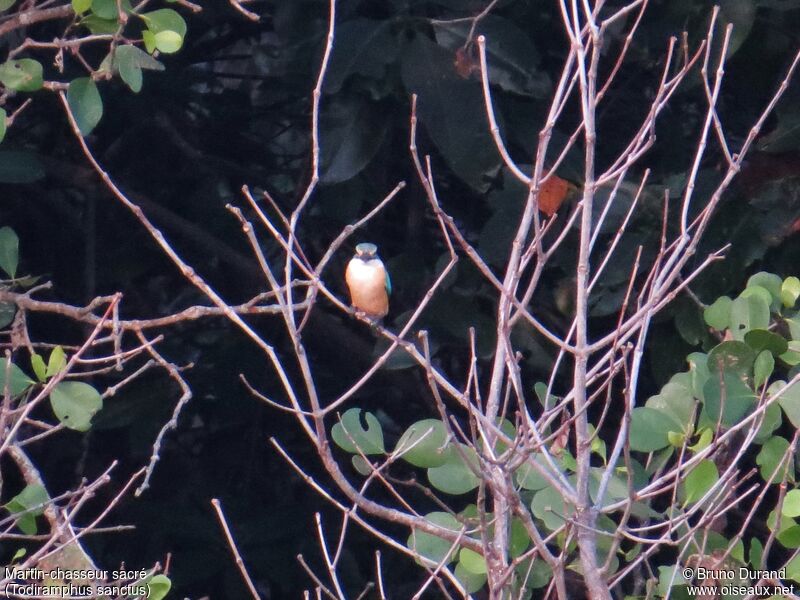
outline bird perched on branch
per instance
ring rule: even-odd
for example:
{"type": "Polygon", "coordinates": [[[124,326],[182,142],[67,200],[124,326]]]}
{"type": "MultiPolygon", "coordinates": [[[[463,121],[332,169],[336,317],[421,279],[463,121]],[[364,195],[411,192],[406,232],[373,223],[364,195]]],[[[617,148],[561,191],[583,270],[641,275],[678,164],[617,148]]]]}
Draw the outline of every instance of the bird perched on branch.
{"type": "Polygon", "coordinates": [[[383,263],[377,254],[377,245],[370,243],[361,243],[356,246],[356,252],[347,267],[345,277],[351,298],[351,303],[355,310],[370,318],[378,320],[384,317],[388,312],[391,289],[391,281],[383,263]]]}

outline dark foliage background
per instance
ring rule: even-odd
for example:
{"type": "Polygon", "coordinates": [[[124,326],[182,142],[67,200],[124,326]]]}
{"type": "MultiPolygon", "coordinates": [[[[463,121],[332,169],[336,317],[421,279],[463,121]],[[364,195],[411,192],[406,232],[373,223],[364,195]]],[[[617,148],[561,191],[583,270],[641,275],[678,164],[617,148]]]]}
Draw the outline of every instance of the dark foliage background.
{"type": "MultiPolygon", "coordinates": [[[[182,52],[163,58],[167,71],[146,74],[143,90],[135,95],[118,80],[101,86],[106,115],[88,140],[102,165],[165,233],[176,249],[231,302],[245,300],[266,286],[225,203],[240,203],[240,185],[269,190],[284,209],[291,210],[309,175],[310,95],[322,49],[328,5],[318,0],[289,0],[248,5],[263,18],[252,24],[220,0],[186,16],[190,29],[182,52]]],[[[370,208],[402,179],[410,185],[359,239],[377,242],[391,270],[396,292],[388,322],[398,324],[428,286],[445,251],[413,175],[408,152],[410,93],[419,93],[420,145],[432,157],[442,203],[494,267],[502,268],[523,198],[502,167],[487,130],[471,44],[465,45],[469,23],[447,21],[479,13],[486,0],[343,0],[338,3],[336,43],[324,91],[321,129],[323,178],[301,231],[309,253],[321,253],[342,227],[370,208]]],[[[89,546],[99,562],[143,567],[170,554],[175,596],[235,598],[246,594],[211,510],[210,497],[221,498],[247,566],[266,598],[295,597],[309,583],[294,560],[300,551],[315,561],[313,512],[328,509],[267,444],[274,435],[312,475],[320,471],[293,421],[250,397],[237,378],[243,372],[265,392],[279,392],[272,373],[252,346],[224,322],[206,321],[170,329],[162,351],[176,363],[196,363],[188,377],[196,394],[166,446],[150,491],[115,512],[115,522],[136,524],[137,531],[94,538],[89,546]]],[[[56,99],[43,91],[0,145],[0,220],[20,233],[24,271],[53,280],[52,298],[81,305],[97,295],[123,291],[126,317],[152,317],[204,302],[87,166],[56,99]]],[[[749,274],[763,268],[783,276],[795,274],[800,263],[800,86],[795,82],[726,200],[704,245],[707,251],[731,242],[727,261],[714,266],[693,288],[703,302],[742,285],[749,274]]],[[[493,88],[500,126],[516,161],[530,164],[551,89],[566,50],[556,3],[504,0],[476,29],[487,36],[493,88]]],[[[130,472],[147,461],[154,436],[171,411],[176,394],[164,377],[142,380],[106,404],[88,435],[69,434],[34,456],[55,493],[118,458],[130,472]]],[[[734,138],[742,138],[776,85],[799,40],[800,2],[773,0],[730,0],[722,3],[723,17],[736,26],[719,113],[734,138]]],[[[657,83],[668,38],[688,30],[690,44],[701,38],[711,5],[700,0],[652,1],[630,57],[599,112],[600,167],[612,160],[640,118],[657,83]]],[[[704,103],[699,78],[694,78],[661,119],[657,146],[646,163],[653,171],[644,208],[623,244],[652,248],[660,236],[660,205],[666,185],[677,195],[688,170],[704,103]]],[[[475,326],[484,360],[493,342],[493,301],[464,260],[424,317],[443,367],[456,372],[467,358],[467,328],[475,326]]],[[[324,393],[333,394],[351,383],[370,362],[376,342],[368,329],[329,310],[322,302],[305,332],[324,393]]],[[[433,410],[421,373],[397,361],[356,398],[360,406],[377,411],[387,432],[398,435],[409,422],[428,416],[433,410]]],[[[663,315],[652,334],[650,379],[641,384],[653,391],[679,368],[691,347],[709,342],[696,304],[682,296],[663,315]]],[[[569,324],[572,256],[569,245],[548,270],[534,302],[547,325],[562,332],[569,324]]],[[[631,264],[620,259],[597,290],[593,312],[597,326],[615,317],[631,264]]],[[[375,542],[358,532],[349,543],[344,579],[356,590],[372,577],[375,542]]],[[[530,384],[547,375],[553,352],[530,330],[517,332],[530,384]]],[[[409,560],[390,558],[385,578],[396,598],[421,575],[409,560]]],[[[74,341],[83,333],[48,318],[30,323],[39,340],[74,341]]],[[[580,187],[580,153],[567,158],[558,175],[580,187]]],[[[710,186],[722,173],[714,154],[702,165],[699,183],[710,186]]],[[[275,323],[263,317],[255,325],[279,350],[284,342],[275,323]]],[[[573,105],[556,133],[565,140],[579,117],[573,105]]],[[[612,30],[607,37],[607,71],[623,38],[612,30]]],[[[342,255],[330,274],[338,277],[348,256],[342,255]]],[[[343,283],[326,282],[344,294],[343,283]]]]}

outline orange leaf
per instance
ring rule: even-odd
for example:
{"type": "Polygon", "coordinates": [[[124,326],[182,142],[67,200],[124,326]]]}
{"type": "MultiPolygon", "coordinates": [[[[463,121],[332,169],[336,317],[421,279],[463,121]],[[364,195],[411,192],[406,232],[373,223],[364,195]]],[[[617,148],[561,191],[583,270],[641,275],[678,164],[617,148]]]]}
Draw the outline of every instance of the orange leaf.
{"type": "Polygon", "coordinates": [[[569,182],[553,174],[550,178],[540,185],[538,200],[538,206],[539,210],[549,217],[556,213],[559,208],[571,190],[575,189],[575,186],[569,182]]]}
{"type": "Polygon", "coordinates": [[[473,72],[479,72],[480,68],[475,57],[471,54],[469,50],[464,47],[457,49],[455,55],[454,66],[457,73],[462,79],[468,79],[473,72]]]}

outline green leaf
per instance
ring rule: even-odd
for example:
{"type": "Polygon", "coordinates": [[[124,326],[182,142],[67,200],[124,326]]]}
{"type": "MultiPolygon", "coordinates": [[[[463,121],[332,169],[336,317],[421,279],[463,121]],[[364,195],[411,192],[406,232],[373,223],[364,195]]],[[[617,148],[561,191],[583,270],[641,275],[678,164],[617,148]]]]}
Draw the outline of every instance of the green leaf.
{"type": "Polygon", "coordinates": [[[709,428],[704,428],[700,431],[700,435],[696,444],[688,447],[693,453],[697,453],[703,450],[708,447],[713,440],[713,431],[709,428]]]}
{"type": "MultiPolygon", "coordinates": [[[[407,541],[406,547],[435,564],[452,560],[454,553],[453,543],[434,535],[414,528],[407,541]]],[[[455,517],[446,512],[433,512],[424,516],[426,520],[443,528],[456,532],[461,530],[462,526],[455,517]]]]}
{"type": "Polygon", "coordinates": [[[793,151],[800,147],[800,114],[792,108],[780,109],[776,111],[777,123],[776,127],[768,134],[761,137],[756,145],[759,150],[769,153],[783,153],[789,151],[793,151]]]}
{"type": "Polygon", "coordinates": [[[764,413],[762,422],[754,439],[756,444],[762,444],[767,441],[778,428],[782,425],[783,421],[782,413],[780,405],[776,403],[771,403],[766,409],[764,413]]]}
{"type": "MultiPolygon", "coordinates": [[[[393,371],[406,369],[417,366],[417,361],[403,347],[398,347],[393,350],[384,366],[385,369],[393,371]]],[[[372,354],[375,359],[388,350],[391,345],[391,340],[384,338],[379,338],[376,342],[372,354]]],[[[431,340],[431,355],[435,356],[439,344],[431,340]]],[[[405,315],[401,315],[401,319],[405,315]]]]}
{"type": "Polygon", "coordinates": [[[160,9],[148,13],[144,13],[140,16],[145,22],[148,29],[143,32],[143,41],[148,52],[152,53],[156,49],[167,54],[176,52],[181,48],[187,29],[184,19],[175,11],[171,9],[160,9]]]}
{"type": "Polygon", "coordinates": [[[116,23],[118,28],[121,24],[119,21],[119,9],[121,8],[123,13],[130,15],[133,11],[130,0],[121,0],[118,6],[118,0],[93,0],[91,3],[92,17],[108,21],[112,20],[116,23]]]}
{"type": "Polygon", "coordinates": [[[703,388],[710,374],[708,366],[708,355],[703,353],[692,353],[687,356],[687,361],[690,366],[689,373],[690,385],[693,397],[699,401],[703,401],[703,388]]]}
{"type": "Polygon", "coordinates": [[[549,584],[552,579],[552,570],[542,558],[538,557],[535,559],[528,559],[521,561],[515,570],[525,588],[530,589],[537,589],[549,584]]]}
{"type": "MultiPolygon", "coordinates": [[[[636,558],[640,554],[642,549],[641,544],[635,544],[628,552],[624,553],[624,557],[626,561],[630,561],[636,558]]],[[[627,600],[627,596],[626,599],[627,600]]]]}
{"type": "Polygon", "coordinates": [[[521,555],[529,546],[531,542],[531,539],[521,519],[514,517],[511,523],[509,541],[509,553],[512,558],[515,558],[521,555]]]}
{"type": "Polygon", "coordinates": [[[774,509],[768,514],[766,522],[768,527],[771,531],[780,532],[798,524],[793,518],[784,517],[780,519],[780,526],[778,529],[778,519],[779,515],[776,509],[774,509]]]}
{"type": "Polygon", "coordinates": [[[92,8],[92,0],[71,0],[71,3],[73,10],[76,14],[80,14],[86,12],[92,8]]]}
{"type": "MultiPolygon", "coordinates": [[[[498,419],[496,423],[497,428],[504,436],[513,441],[516,437],[516,429],[513,424],[507,419],[498,419]]],[[[508,450],[508,444],[503,440],[498,437],[494,442],[493,451],[496,455],[500,455],[508,450]]],[[[480,441],[481,444],[486,443],[484,438],[481,434],[480,441]]],[[[594,431],[590,431],[590,435],[593,435],[594,431]]],[[[592,450],[596,446],[592,443],[592,450]]]]}
{"type": "Polygon", "coordinates": [[[447,431],[442,421],[433,419],[426,419],[412,424],[405,432],[397,443],[395,450],[402,452],[401,458],[418,467],[427,468],[441,466],[446,462],[448,456],[446,447],[447,437],[447,431]]]}
{"type": "Polygon", "coordinates": [[[8,511],[12,513],[17,513],[30,510],[32,515],[39,515],[43,513],[44,506],[50,499],[44,487],[40,484],[29,484],[18,494],[9,500],[5,506],[8,511]]]}
{"type": "Polygon", "coordinates": [[[112,66],[113,60],[113,52],[109,52],[103,59],[95,72],[99,75],[105,76],[109,76],[113,75],[113,70],[112,66]]]}
{"type": "MultiPolygon", "coordinates": [[[[756,14],[757,8],[757,3],[753,0],[723,0],[719,3],[721,8],[719,21],[717,25],[717,35],[722,35],[726,27],[732,24],[732,30],[727,50],[726,57],[729,58],[736,53],[748,37],[752,29],[756,14]]],[[[717,38],[716,44],[720,44],[717,38]]]]}
{"type": "Polygon", "coordinates": [[[12,323],[16,312],[16,307],[14,303],[8,302],[0,302],[0,330],[6,327],[12,323]]]}
{"type": "Polygon", "coordinates": [[[336,94],[351,75],[358,75],[375,80],[384,79],[387,67],[396,60],[400,46],[392,30],[396,24],[390,19],[377,20],[362,18],[356,18],[337,25],[336,39],[327,70],[324,85],[325,94],[336,94]]]}
{"type": "Polygon", "coordinates": [[[774,371],[775,360],[770,350],[764,350],[758,354],[754,363],[754,383],[756,388],[761,387],[768,379],[774,371]]]}
{"type": "Polygon", "coordinates": [[[356,454],[351,457],[351,462],[355,470],[360,474],[365,477],[370,475],[373,471],[371,464],[360,455],[356,454]]]}
{"type": "MultiPolygon", "coordinates": [[[[616,472],[610,477],[603,499],[604,504],[620,500],[627,499],[629,495],[627,481],[627,474],[616,472]]],[[[604,473],[605,469],[597,467],[592,467],[590,472],[589,487],[590,497],[593,502],[597,503],[600,483],[604,473]]]]}
{"type": "Polygon", "coordinates": [[[3,395],[6,387],[6,377],[7,371],[10,375],[9,388],[12,396],[17,396],[23,393],[35,382],[28,377],[19,367],[12,363],[9,370],[8,360],[4,358],[0,360],[0,395],[3,395]]]}
{"type": "Polygon", "coordinates": [[[686,439],[686,434],[670,431],[667,435],[668,440],[671,446],[678,448],[682,447],[686,439]]]}
{"type": "Polygon", "coordinates": [[[149,579],[147,583],[149,592],[147,596],[148,600],[163,600],[171,588],[171,580],[166,576],[162,574],[158,574],[149,579]]]}
{"type": "Polygon", "coordinates": [[[480,554],[467,548],[460,548],[458,559],[461,565],[470,573],[479,575],[487,573],[487,567],[485,558],[480,554]]]}
{"type": "Polygon", "coordinates": [[[684,483],[685,497],[686,503],[693,503],[699,501],[713,486],[719,479],[719,474],[715,463],[708,459],[704,459],[686,475],[684,483]]]}
{"type": "Polygon", "coordinates": [[[356,97],[346,97],[341,99],[333,99],[324,105],[320,120],[321,181],[325,183],[337,183],[351,179],[363,170],[373,159],[382,145],[389,127],[384,110],[373,102],[356,97]]]}
{"type": "Polygon", "coordinates": [[[16,0],[0,0],[0,11],[2,11],[6,10],[15,4],[16,0]]]}
{"type": "Polygon", "coordinates": [[[696,305],[687,301],[677,305],[674,319],[676,328],[681,337],[690,345],[698,345],[706,336],[707,325],[704,321],[703,315],[696,305]]]}
{"type": "Polygon", "coordinates": [[[179,13],[171,9],[160,9],[150,12],[141,14],[140,17],[145,21],[147,28],[155,34],[162,32],[169,31],[177,33],[180,38],[185,37],[187,30],[186,22],[179,13]]]}
{"type": "Polygon", "coordinates": [[[11,278],[15,278],[17,270],[19,257],[19,239],[15,231],[9,227],[4,227],[0,229],[0,266],[11,278]]]}
{"type": "Polygon", "coordinates": [[[46,366],[42,357],[42,356],[37,353],[31,354],[31,365],[35,375],[40,382],[45,382],[47,378],[46,373],[46,366]]]}
{"type": "Polygon", "coordinates": [[[646,401],[645,406],[668,415],[675,421],[681,425],[681,429],[674,429],[671,431],[689,433],[692,428],[691,420],[694,410],[695,403],[692,390],[685,385],[674,380],[667,383],[662,389],[658,395],[653,396],[646,401]]]}
{"type": "Polygon", "coordinates": [[[136,46],[130,45],[125,45],[117,48],[114,54],[113,66],[118,70],[122,79],[134,93],[138,93],[142,87],[142,70],[146,69],[151,70],[164,70],[164,65],[153,57],[136,46]]]}
{"type": "Polygon", "coordinates": [[[155,35],[151,30],[146,30],[142,32],[143,40],[145,47],[148,52],[152,54],[156,49],[155,35]]]}
{"type": "Polygon", "coordinates": [[[762,558],[763,554],[763,546],[758,538],[751,538],[749,553],[749,561],[751,566],[755,569],[761,569],[762,558]]]}
{"type": "Polygon", "coordinates": [[[761,298],[768,307],[772,306],[774,299],[772,295],[766,288],[758,285],[751,285],[743,290],[739,296],[739,298],[747,298],[755,296],[761,298]]]}
{"type": "Polygon", "coordinates": [[[786,493],[781,509],[781,513],[783,516],[792,518],[800,516],[800,490],[794,489],[786,493]]]}
{"type": "Polygon", "coordinates": [[[25,288],[30,288],[37,284],[41,277],[39,276],[23,276],[25,277],[20,277],[16,279],[16,283],[25,288]]]}
{"type": "Polygon", "coordinates": [[[785,567],[786,571],[786,578],[793,580],[800,583],[800,553],[787,563],[785,567]]]}
{"type": "Polygon", "coordinates": [[[515,473],[515,481],[523,488],[529,490],[539,490],[548,486],[548,482],[535,467],[530,464],[533,461],[537,462],[543,469],[547,469],[545,461],[539,454],[531,454],[526,462],[519,467],[515,473]]]}
{"type": "Polygon", "coordinates": [[[7,129],[7,114],[6,109],[0,108],[0,143],[4,139],[7,129]]]}
{"type": "Polygon", "coordinates": [[[177,32],[171,31],[161,31],[154,34],[153,43],[156,49],[163,53],[168,54],[175,53],[182,47],[183,39],[177,32]]]}
{"type": "Polygon", "coordinates": [[[103,403],[101,395],[90,385],[83,382],[62,381],[55,386],[50,395],[51,406],[58,420],[68,428],[78,431],[87,431],[91,425],[91,419],[102,407],[103,403]]]}
{"type": "MultiPolygon", "coordinates": [[[[745,563],[744,552],[744,543],[742,539],[739,539],[736,543],[731,552],[730,556],[735,559],[742,563],[745,563]]],[[[725,547],[727,548],[727,542],[725,547]]]]}
{"type": "Polygon", "coordinates": [[[721,424],[725,427],[730,427],[738,422],[754,407],[756,398],[753,392],[740,378],[737,374],[725,371],[721,374],[713,375],[709,378],[704,387],[704,395],[705,399],[704,408],[706,414],[715,425],[721,418],[721,424]]]}
{"type": "Polygon", "coordinates": [[[117,20],[119,14],[116,0],[94,0],[92,3],[92,12],[99,18],[107,20],[117,20]]]}
{"type": "MultiPolygon", "coordinates": [[[[525,186],[512,177],[510,172],[503,171],[504,185],[502,189],[492,190],[489,195],[490,202],[495,208],[491,216],[482,226],[478,243],[481,258],[498,267],[507,264],[512,242],[515,236],[516,228],[524,209],[524,200],[527,194],[525,186]]],[[[540,382],[535,386],[542,386],[541,390],[536,390],[538,399],[543,402],[547,388],[546,384],[540,382]]]]}
{"type": "Polygon", "coordinates": [[[52,350],[47,364],[46,377],[53,377],[62,371],[66,366],[67,362],[65,353],[62,347],[59,345],[52,350]]]}
{"type": "Polygon", "coordinates": [[[0,82],[7,87],[13,90],[23,92],[31,92],[39,90],[43,84],[43,70],[42,66],[38,61],[28,58],[14,60],[8,60],[0,66],[0,82]]]}
{"type": "MultiPolygon", "coordinates": [[[[81,19],[80,24],[88,28],[91,33],[97,35],[111,35],[116,34],[120,26],[116,18],[110,19],[103,19],[93,14],[89,14],[81,19]]],[[[149,33],[145,31],[143,34],[149,33]]]]}
{"type": "Polygon", "coordinates": [[[10,183],[21,184],[32,183],[44,178],[45,174],[44,169],[36,154],[26,151],[0,151],[0,183],[10,183]]]}
{"type": "Polygon", "coordinates": [[[366,424],[366,429],[362,424],[360,416],[362,411],[360,408],[351,408],[342,415],[340,422],[334,425],[331,432],[334,442],[345,451],[355,454],[361,452],[367,455],[385,453],[384,441],[382,429],[379,420],[370,412],[364,412],[364,417],[366,424]]]}
{"type": "MultiPolygon", "coordinates": [[[[605,442],[598,436],[592,437],[591,446],[591,452],[596,454],[601,457],[604,464],[606,463],[607,459],[607,450],[605,442]]],[[[590,423],[590,428],[593,429],[593,427],[590,423]]],[[[594,435],[594,431],[592,431],[591,435],[594,435]]]]}
{"type": "Polygon", "coordinates": [[[669,445],[668,432],[673,431],[679,432],[683,430],[682,426],[669,415],[659,410],[648,407],[639,407],[632,410],[629,438],[630,446],[632,450],[644,452],[653,452],[669,445]]]}
{"type": "Polygon", "coordinates": [[[768,292],[762,288],[756,286],[747,289],[748,295],[744,293],[732,303],[730,317],[731,324],[730,330],[734,340],[742,340],[745,334],[752,329],[768,329],[770,317],[770,302],[767,298],[772,299],[768,292]],[[757,291],[762,289],[763,295],[757,291]]]}
{"type": "Polygon", "coordinates": [[[12,513],[20,513],[25,511],[29,511],[19,517],[16,522],[17,527],[26,535],[35,535],[37,531],[36,516],[42,514],[44,510],[44,505],[49,501],[49,497],[44,487],[39,484],[29,484],[17,495],[6,504],[6,508],[12,513]]]}
{"type": "Polygon", "coordinates": [[[704,320],[709,326],[719,331],[727,329],[730,325],[730,319],[731,307],[733,302],[731,298],[724,296],[718,299],[704,310],[704,320]]]}
{"type": "Polygon", "coordinates": [[[794,276],[790,276],[782,282],[781,291],[781,300],[785,308],[793,308],[800,294],[800,279],[794,276]]]}
{"type": "MultiPolygon", "coordinates": [[[[508,92],[541,99],[549,93],[551,83],[546,73],[536,68],[539,61],[537,50],[531,40],[530,36],[511,20],[489,14],[477,24],[473,36],[484,35],[486,39],[486,49],[488,68],[488,76],[491,83],[508,92]]],[[[441,21],[433,24],[437,42],[454,53],[475,39],[468,39],[472,25],[469,21],[441,21]]]]}
{"type": "Polygon", "coordinates": [[[127,45],[118,48],[114,56],[114,61],[118,69],[122,79],[134,93],[138,93],[142,89],[143,79],[142,70],[132,58],[132,53],[129,49],[135,49],[149,57],[150,55],[131,45],[127,45]]]}
{"type": "Polygon", "coordinates": [[[491,178],[497,174],[501,161],[485,122],[485,111],[482,91],[479,82],[472,80],[464,80],[454,70],[452,53],[419,34],[407,46],[401,56],[401,70],[403,83],[408,94],[418,94],[418,118],[448,165],[459,178],[480,192],[488,190],[491,178]]]}
{"type": "Polygon", "coordinates": [[[800,525],[795,525],[785,530],[781,531],[777,536],[778,541],[786,548],[800,548],[800,525]]]}
{"type": "Polygon", "coordinates": [[[793,340],[788,343],[788,351],[778,357],[785,363],[791,366],[796,366],[794,365],[800,364],[800,341],[793,340]]]}
{"type": "Polygon", "coordinates": [[[669,593],[671,598],[675,596],[675,594],[670,592],[671,587],[685,585],[689,583],[683,576],[681,572],[682,570],[673,565],[668,567],[662,566],[658,567],[659,574],[658,591],[661,596],[666,598],[669,593]]]}
{"type": "Polygon", "coordinates": [[[460,561],[456,566],[453,572],[455,576],[465,589],[468,594],[473,594],[482,588],[487,580],[487,576],[484,574],[475,574],[466,569],[460,561]]]}
{"type": "Polygon", "coordinates": [[[770,295],[772,299],[770,303],[770,307],[771,311],[776,312],[780,309],[781,303],[781,297],[782,281],[780,277],[772,273],[764,272],[759,272],[750,277],[747,282],[746,289],[757,286],[766,290],[770,295]]]}
{"type": "Polygon", "coordinates": [[[92,79],[85,77],[73,80],[69,85],[67,93],[67,100],[82,135],[86,136],[92,131],[101,119],[103,112],[103,103],[96,85],[92,79]]]}
{"type": "MultiPolygon", "coordinates": [[[[782,479],[782,471],[777,471],[779,464],[785,459],[790,444],[787,440],[779,436],[774,436],[767,440],[763,445],[756,458],[756,464],[759,465],[760,475],[764,481],[769,481],[775,472],[776,476],[772,479],[772,483],[780,483],[782,479]]],[[[793,468],[789,467],[788,472],[792,472],[793,468]]]]}
{"type": "Polygon", "coordinates": [[[537,382],[534,386],[534,391],[537,397],[543,408],[547,409],[553,406],[559,399],[551,394],[548,397],[547,393],[548,385],[543,382],[537,382]]]}
{"type": "Polygon", "coordinates": [[[562,453],[559,457],[560,464],[565,471],[577,472],[577,462],[568,450],[562,452],[562,453]]]}
{"type": "Polygon", "coordinates": [[[458,495],[466,493],[478,487],[479,481],[473,470],[478,471],[479,464],[477,455],[474,449],[464,444],[458,444],[460,452],[451,443],[446,462],[440,466],[428,469],[428,478],[431,484],[439,490],[452,495],[458,495]],[[466,458],[469,464],[462,458],[462,453],[466,458]]]}
{"type": "Polygon", "coordinates": [[[531,502],[531,509],[534,515],[539,519],[544,522],[546,528],[551,531],[555,531],[565,523],[565,518],[572,518],[575,514],[575,507],[567,502],[558,491],[551,487],[548,487],[536,492],[531,502]]]}
{"type": "Polygon", "coordinates": [[[776,356],[779,356],[788,350],[788,343],[786,339],[779,335],[770,331],[763,329],[753,329],[745,334],[744,339],[745,343],[757,352],[759,352],[767,350],[776,356]]]}
{"type": "MultiPolygon", "coordinates": [[[[800,383],[792,383],[782,392],[778,398],[778,402],[783,410],[787,417],[796,428],[800,428],[800,383]]],[[[769,387],[768,392],[769,397],[773,397],[784,385],[784,381],[776,381],[769,387]]]]}
{"type": "Polygon", "coordinates": [[[723,371],[731,373],[735,373],[743,377],[747,377],[751,374],[756,356],[756,352],[748,345],[741,341],[725,341],[714,347],[708,354],[707,365],[709,372],[713,374],[717,374],[723,371]]]}
{"type": "Polygon", "coordinates": [[[17,527],[26,535],[34,535],[38,533],[38,530],[36,522],[36,517],[32,514],[27,513],[19,516],[16,522],[17,527]]]}

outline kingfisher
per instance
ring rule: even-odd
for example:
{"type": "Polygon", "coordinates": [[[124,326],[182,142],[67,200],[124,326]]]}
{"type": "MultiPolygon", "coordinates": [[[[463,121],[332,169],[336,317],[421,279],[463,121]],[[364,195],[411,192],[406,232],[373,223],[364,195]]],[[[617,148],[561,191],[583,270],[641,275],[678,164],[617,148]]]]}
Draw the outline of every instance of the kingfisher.
{"type": "Polygon", "coordinates": [[[389,275],[383,263],[377,254],[377,245],[370,243],[361,243],[356,246],[355,254],[348,264],[345,275],[346,282],[350,293],[352,306],[359,312],[372,319],[379,320],[388,313],[389,303],[389,296],[391,292],[391,283],[389,275]]]}

